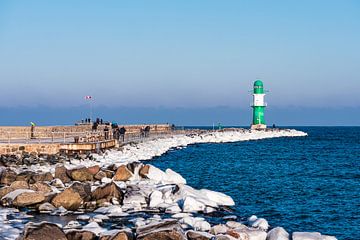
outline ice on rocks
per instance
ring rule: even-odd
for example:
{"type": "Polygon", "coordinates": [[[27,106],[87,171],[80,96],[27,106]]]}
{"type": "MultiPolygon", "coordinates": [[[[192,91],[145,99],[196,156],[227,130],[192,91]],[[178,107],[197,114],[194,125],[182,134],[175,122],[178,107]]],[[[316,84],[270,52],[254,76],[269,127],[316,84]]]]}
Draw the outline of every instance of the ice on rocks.
{"type": "Polygon", "coordinates": [[[83,227],[83,231],[84,230],[90,231],[97,235],[99,235],[101,233],[106,231],[107,230],[99,226],[99,224],[95,222],[92,222],[88,224],[83,227]]]}
{"type": "Polygon", "coordinates": [[[268,232],[267,236],[267,240],[289,240],[289,234],[284,228],[280,227],[276,227],[268,232]]]}
{"type": "Polygon", "coordinates": [[[153,208],[164,202],[163,198],[162,200],[163,194],[163,193],[157,190],[156,190],[152,192],[150,196],[150,200],[149,205],[150,208],[153,208]]]}
{"type": "Polygon", "coordinates": [[[184,212],[194,212],[203,211],[205,208],[206,207],[205,204],[199,201],[192,197],[188,196],[187,198],[186,196],[183,202],[182,208],[184,212]]]}

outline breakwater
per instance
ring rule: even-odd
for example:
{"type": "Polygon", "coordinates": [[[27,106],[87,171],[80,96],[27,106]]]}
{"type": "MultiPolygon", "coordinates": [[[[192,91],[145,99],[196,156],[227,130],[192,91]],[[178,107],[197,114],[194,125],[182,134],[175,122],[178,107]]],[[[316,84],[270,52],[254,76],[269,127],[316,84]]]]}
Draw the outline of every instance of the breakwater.
{"type": "Polygon", "coordinates": [[[198,190],[186,185],[186,180],[179,174],[169,169],[163,171],[151,165],[139,162],[162,154],[173,148],[182,147],[191,144],[210,142],[231,142],[276,137],[286,137],[307,136],[302,132],[292,130],[268,131],[231,130],[218,132],[204,132],[158,139],[141,143],[134,143],[126,145],[121,149],[108,151],[103,154],[94,154],[78,158],[62,159],[56,164],[34,163],[30,166],[24,165],[20,169],[2,168],[1,181],[5,186],[1,189],[5,195],[0,199],[3,206],[20,208],[25,206],[35,212],[57,215],[76,214],[76,219],[60,227],[49,223],[20,225],[31,221],[28,215],[22,215],[12,208],[7,208],[2,211],[3,230],[8,238],[17,236],[21,233],[24,238],[50,231],[57,234],[58,239],[78,239],[85,235],[92,239],[114,239],[118,237],[122,239],[257,239],[306,239],[335,239],[318,233],[294,233],[290,235],[282,228],[269,229],[269,223],[264,219],[253,216],[244,222],[238,221],[223,210],[234,205],[233,199],[225,194],[203,189],[198,190]],[[18,228],[7,221],[10,218],[18,219],[18,228]]]}

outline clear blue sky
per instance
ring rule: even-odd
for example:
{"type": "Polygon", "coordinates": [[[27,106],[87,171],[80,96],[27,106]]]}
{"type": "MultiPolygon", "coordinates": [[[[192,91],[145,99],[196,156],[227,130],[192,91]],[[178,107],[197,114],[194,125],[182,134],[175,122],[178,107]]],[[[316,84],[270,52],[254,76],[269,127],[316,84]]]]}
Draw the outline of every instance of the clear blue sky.
{"type": "Polygon", "coordinates": [[[223,106],[248,108],[251,98],[249,91],[254,80],[260,77],[270,91],[266,100],[274,107],[360,107],[360,1],[284,1],[147,1],[31,1],[1,0],[0,5],[0,78],[1,84],[0,107],[25,106],[75,107],[84,104],[83,95],[94,95],[96,105],[139,107],[182,107],[186,108],[223,106]]]}

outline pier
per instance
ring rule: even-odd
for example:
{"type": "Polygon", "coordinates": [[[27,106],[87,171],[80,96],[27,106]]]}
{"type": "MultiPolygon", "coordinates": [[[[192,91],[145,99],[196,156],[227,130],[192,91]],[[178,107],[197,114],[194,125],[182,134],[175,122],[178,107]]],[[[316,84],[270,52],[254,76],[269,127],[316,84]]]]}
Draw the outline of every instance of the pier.
{"type": "Polygon", "coordinates": [[[68,153],[75,152],[95,152],[101,150],[113,148],[131,142],[137,142],[169,135],[175,133],[174,129],[168,124],[136,125],[125,125],[126,132],[123,138],[117,139],[114,136],[110,125],[99,125],[96,131],[93,131],[91,124],[86,125],[66,126],[36,126],[31,133],[31,127],[21,126],[0,126],[0,155],[22,154],[24,152],[40,154],[56,154],[62,152],[68,153]],[[141,134],[142,130],[148,126],[150,129],[149,134],[145,135],[141,134]]]}

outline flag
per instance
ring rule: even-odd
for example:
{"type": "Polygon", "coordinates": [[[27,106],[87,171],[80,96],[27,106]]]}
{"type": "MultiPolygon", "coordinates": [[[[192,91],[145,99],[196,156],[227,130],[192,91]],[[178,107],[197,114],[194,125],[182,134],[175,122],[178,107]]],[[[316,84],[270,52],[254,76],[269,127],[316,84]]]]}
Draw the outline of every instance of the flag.
{"type": "Polygon", "coordinates": [[[92,96],[89,95],[84,97],[85,100],[89,100],[92,99],[92,96]]]}

